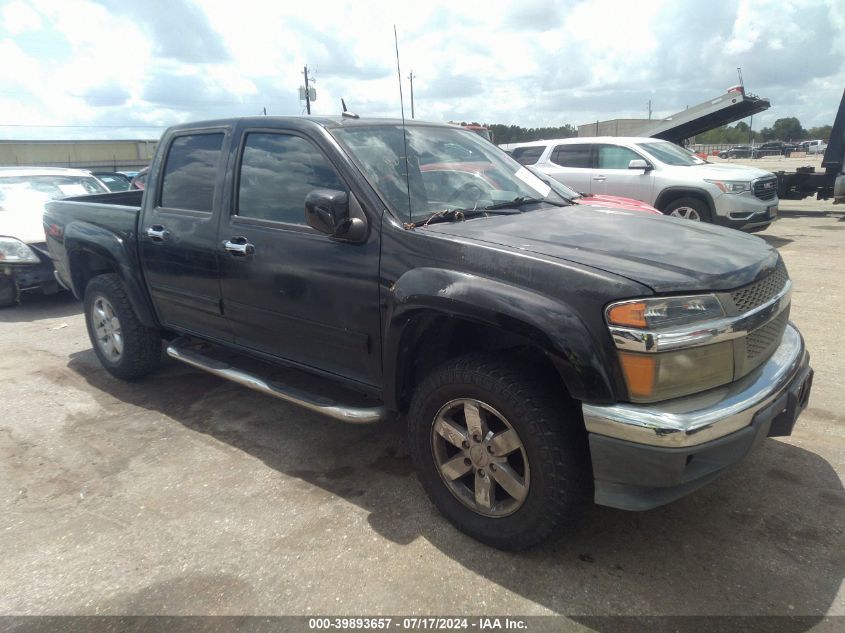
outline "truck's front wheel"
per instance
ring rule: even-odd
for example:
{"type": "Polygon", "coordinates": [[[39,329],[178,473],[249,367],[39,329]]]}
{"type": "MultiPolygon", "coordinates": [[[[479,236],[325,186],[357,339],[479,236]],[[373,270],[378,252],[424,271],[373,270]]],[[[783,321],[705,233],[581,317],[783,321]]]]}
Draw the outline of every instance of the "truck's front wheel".
{"type": "Polygon", "coordinates": [[[122,283],[116,274],[105,274],[94,278],[87,284],[84,301],[87,329],[95,352],[105,369],[114,376],[126,380],[130,380],[146,376],[159,365],[161,358],[161,337],[159,331],[142,324],[132,308],[122,283]]]}
{"type": "Polygon", "coordinates": [[[576,519],[590,495],[588,448],[584,432],[571,401],[555,392],[542,377],[535,376],[529,368],[496,356],[472,354],[449,362],[429,375],[415,392],[409,414],[409,429],[411,452],[422,485],[437,508],[462,531],[485,543],[501,549],[520,550],[541,542],[567,522],[576,519]]]}

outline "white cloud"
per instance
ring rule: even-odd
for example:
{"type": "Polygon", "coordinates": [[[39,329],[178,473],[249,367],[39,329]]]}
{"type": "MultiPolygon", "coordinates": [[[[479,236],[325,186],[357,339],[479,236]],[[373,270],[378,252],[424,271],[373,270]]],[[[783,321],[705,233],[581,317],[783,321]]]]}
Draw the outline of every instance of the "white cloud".
{"type": "Polygon", "coordinates": [[[341,97],[363,116],[398,116],[399,106],[392,25],[398,27],[405,97],[409,99],[408,72],[414,73],[417,118],[513,123],[529,126],[575,124],[606,118],[644,116],[650,98],[659,117],[710,98],[736,82],[736,68],[741,65],[749,90],[772,99],[773,108],[755,118],[755,128],[783,116],[797,116],[806,127],[830,122],[845,82],[845,7],[835,0],[743,0],[733,3],[657,0],[644,4],[602,0],[487,2],[482,6],[467,0],[431,0],[413,5],[391,1],[274,3],[251,0],[150,0],[142,4],[112,0],[14,1],[3,4],[0,27],[0,102],[6,123],[121,126],[126,128],[0,128],[0,136],[156,136],[160,130],[133,126],[164,126],[185,120],[256,114],[266,107],[270,114],[301,114],[297,93],[305,63],[316,80],[315,114],[339,114],[341,97]]]}

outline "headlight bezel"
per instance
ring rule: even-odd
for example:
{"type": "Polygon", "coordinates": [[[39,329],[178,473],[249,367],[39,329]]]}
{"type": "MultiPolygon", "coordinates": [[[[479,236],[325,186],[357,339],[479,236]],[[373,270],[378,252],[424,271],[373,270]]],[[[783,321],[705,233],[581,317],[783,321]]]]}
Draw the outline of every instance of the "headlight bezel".
{"type": "Polygon", "coordinates": [[[15,264],[37,264],[41,261],[37,254],[31,247],[21,240],[12,236],[0,236],[0,265],[15,264]]]}

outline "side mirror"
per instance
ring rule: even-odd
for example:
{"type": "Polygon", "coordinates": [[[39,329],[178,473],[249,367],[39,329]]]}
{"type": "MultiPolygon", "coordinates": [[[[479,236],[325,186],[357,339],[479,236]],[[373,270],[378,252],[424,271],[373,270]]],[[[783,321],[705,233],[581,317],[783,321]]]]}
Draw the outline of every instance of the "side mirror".
{"type": "Polygon", "coordinates": [[[351,217],[350,212],[350,195],[343,191],[327,189],[315,189],[308,193],[305,199],[305,216],[307,224],[315,230],[341,240],[355,242],[362,241],[366,236],[366,224],[357,201],[352,197],[355,214],[362,217],[351,217]]]}
{"type": "Polygon", "coordinates": [[[628,165],[628,169],[641,169],[647,171],[653,169],[653,166],[649,164],[646,160],[640,159],[635,159],[630,161],[628,165]]]}

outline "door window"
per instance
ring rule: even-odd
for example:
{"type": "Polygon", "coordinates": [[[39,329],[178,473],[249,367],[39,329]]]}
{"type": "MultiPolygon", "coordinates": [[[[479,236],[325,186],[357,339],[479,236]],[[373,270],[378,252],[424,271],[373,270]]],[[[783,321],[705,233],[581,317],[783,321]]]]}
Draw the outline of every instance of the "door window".
{"type": "Polygon", "coordinates": [[[219,133],[180,136],[174,139],[169,149],[165,165],[160,203],[162,207],[212,212],[213,200],[216,177],[220,160],[224,134],[219,133]]]}
{"type": "Polygon", "coordinates": [[[511,156],[521,164],[524,165],[534,165],[539,159],[545,149],[545,146],[532,146],[528,147],[518,147],[512,150],[511,156]]]}
{"type": "Polygon", "coordinates": [[[591,153],[592,146],[589,144],[567,144],[557,146],[552,155],[552,162],[563,167],[584,168],[592,168],[591,153]]]}
{"type": "Polygon", "coordinates": [[[271,133],[249,133],[246,138],[241,164],[236,212],[238,216],[305,225],[304,201],[308,193],[317,188],[347,191],[346,187],[324,155],[310,142],[299,136],[271,133]]]}
{"type": "Polygon", "coordinates": [[[635,152],[627,148],[613,145],[598,145],[598,169],[627,169],[630,161],[634,160],[643,158],[635,152]]]}

